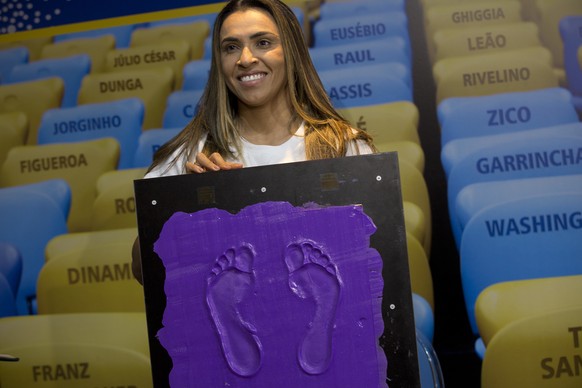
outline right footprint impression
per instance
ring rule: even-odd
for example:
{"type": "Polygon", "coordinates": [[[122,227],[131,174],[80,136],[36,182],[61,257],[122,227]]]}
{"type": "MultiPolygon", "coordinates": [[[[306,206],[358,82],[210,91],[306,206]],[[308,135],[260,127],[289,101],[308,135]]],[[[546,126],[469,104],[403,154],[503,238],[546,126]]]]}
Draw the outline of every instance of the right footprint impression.
{"type": "Polygon", "coordinates": [[[309,323],[307,331],[298,348],[298,360],[301,367],[306,373],[314,375],[320,374],[326,371],[331,363],[332,355],[332,337],[340,291],[341,282],[337,268],[326,253],[314,242],[309,239],[287,245],[285,253],[285,261],[289,271],[289,287],[300,298],[312,301],[316,305],[313,320],[309,323]]]}

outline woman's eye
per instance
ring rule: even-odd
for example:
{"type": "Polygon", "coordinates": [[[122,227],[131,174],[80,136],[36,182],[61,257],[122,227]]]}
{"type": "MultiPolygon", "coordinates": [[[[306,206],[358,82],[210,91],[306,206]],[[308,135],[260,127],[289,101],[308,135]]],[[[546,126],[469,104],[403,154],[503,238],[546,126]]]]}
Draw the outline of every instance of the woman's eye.
{"type": "Polygon", "coordinates": [[[230,44],[223,46],[223,51],[229,53],[233,52],[237,50],[237,46],[233,44],[230,44]]]}
{"type": "Polygon", "coordinates": [[[266,40],[261,40],[258,42],[258,46],[261,47],[268,47],[270,45],[270,41],[266,40]]]}

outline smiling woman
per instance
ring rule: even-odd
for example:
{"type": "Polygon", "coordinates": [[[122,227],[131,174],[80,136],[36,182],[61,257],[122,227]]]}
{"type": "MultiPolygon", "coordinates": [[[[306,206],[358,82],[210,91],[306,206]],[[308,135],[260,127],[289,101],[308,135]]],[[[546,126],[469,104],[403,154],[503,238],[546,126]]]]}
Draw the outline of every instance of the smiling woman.
{"type": "MultiPolygon", "coordinates": [[[[376,151],[371,138],[367,133],[354,128],[334,109],[311,60],[301,27],[293,11],[280,0],[233,0],[228,2],[216,18],[212,39],[212,56],[208,82],[198,104],[197,114],[181,132],[158,150],[145,178],[230,169],[372,153],[376,151]]],[[[139,253],[137,243],[134,250],[134,272],[137,279],[141,280],[139,253]]]]}

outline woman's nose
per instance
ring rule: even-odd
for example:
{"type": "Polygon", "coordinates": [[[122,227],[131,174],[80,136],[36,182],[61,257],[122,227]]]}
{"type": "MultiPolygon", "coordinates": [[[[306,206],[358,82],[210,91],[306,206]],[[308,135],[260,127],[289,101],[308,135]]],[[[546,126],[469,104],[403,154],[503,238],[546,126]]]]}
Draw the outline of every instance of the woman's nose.
{"type": "Polygon", "coordinates": [[[256,60],[252,52],[248,47],[244,47],[242,50],[239,61],[239,64],[243,66],[247,66],[255,62],[256,60]]]}

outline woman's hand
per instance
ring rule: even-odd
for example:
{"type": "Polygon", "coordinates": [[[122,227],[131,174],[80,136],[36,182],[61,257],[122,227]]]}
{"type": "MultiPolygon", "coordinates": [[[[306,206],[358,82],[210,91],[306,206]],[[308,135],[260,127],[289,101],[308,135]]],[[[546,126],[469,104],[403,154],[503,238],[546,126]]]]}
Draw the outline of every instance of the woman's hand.
{"type": "Polygon", "coordinates": [[[197,154],[195,163],[190,162],[186,162],[186,168],[188,172],[193,173],[203,173],[207,171],[214,171],[236,169],[242,168],[244,166],[240,163],[228,162],[224,160],[220,154],[216,152],[208,156],[202,153],[197,154]]]}

